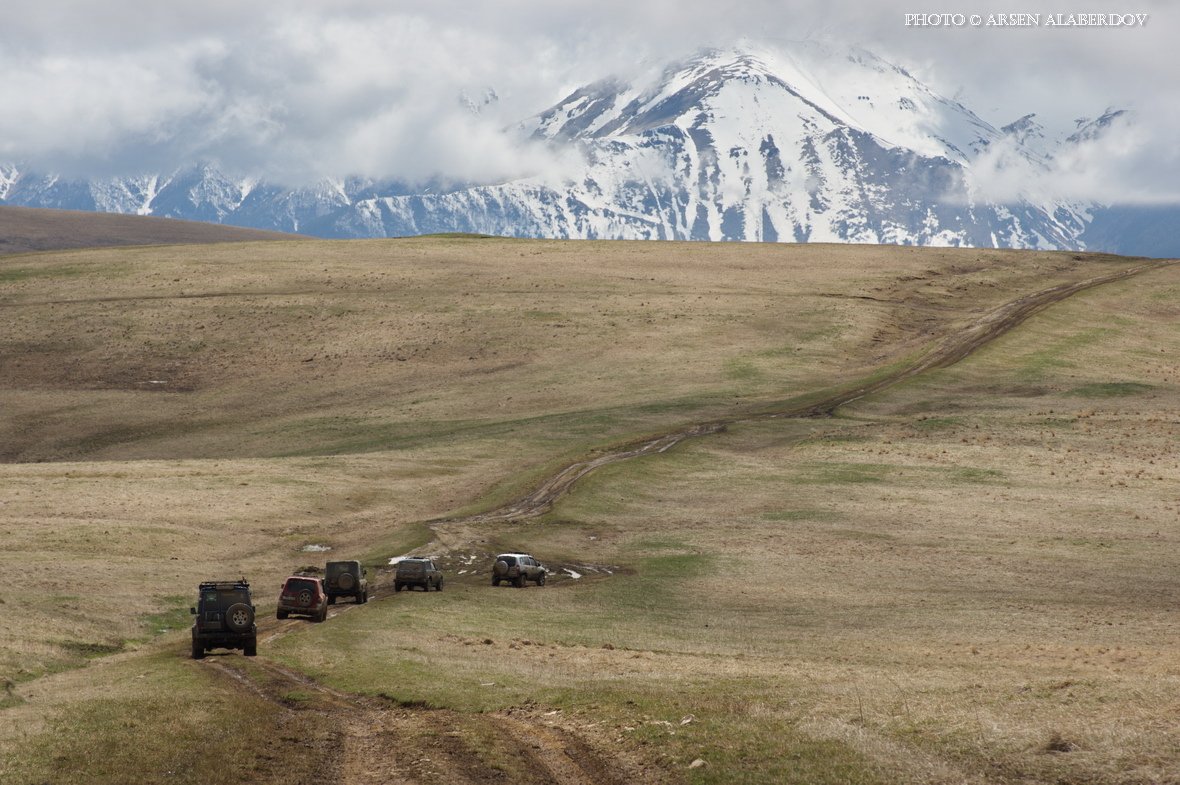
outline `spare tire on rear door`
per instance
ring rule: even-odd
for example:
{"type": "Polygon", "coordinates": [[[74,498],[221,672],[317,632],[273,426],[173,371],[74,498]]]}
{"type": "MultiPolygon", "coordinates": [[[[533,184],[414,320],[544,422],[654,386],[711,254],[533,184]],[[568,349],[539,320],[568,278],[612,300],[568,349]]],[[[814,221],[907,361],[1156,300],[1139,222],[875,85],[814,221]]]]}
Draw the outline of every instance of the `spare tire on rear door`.
{"type": "Polygon", "coordinates": [[[228,608],[225,615],[225,624],[232,632],[243,633],[249,631],[254,621],[254,611],[249,605],[242,603],[235,603],[228,608]]]}
{"type": "Polygon", "coordinates": [[[356,579],[353,574],[346,572],[339,575],[337,583],[340,589],[346,591],[350,591],[354,588],[356,579]]]}
{"type": "Polygon", "coordinates": [[[498,576],[505,576],[509,568],[507,562],[501,559],[496,561],[493,568],[494,574],[498,576]]]}

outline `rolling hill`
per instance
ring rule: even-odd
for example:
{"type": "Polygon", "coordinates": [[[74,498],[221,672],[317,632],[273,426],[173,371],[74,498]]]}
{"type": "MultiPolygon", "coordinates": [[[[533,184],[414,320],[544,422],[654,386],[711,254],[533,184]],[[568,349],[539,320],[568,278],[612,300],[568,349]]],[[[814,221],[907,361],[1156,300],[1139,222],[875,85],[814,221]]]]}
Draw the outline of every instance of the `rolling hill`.
{"type": "Polygon", "coordinates": [[[218,242],[242,242],[259,240],[294,239],[293,235],[278,232],[162,218],[71,210],[31,208],[0,205],[0,254],[8,254],[77,248],[135,245],[168,244],[198,244],[218,242]]]}
{"type": "Polygon", "coordinates": [[[85,779],[93,783],[474,782],[507,776],[522,782],[1009,783],[1166,781],[1176,769],[1174,610],[1180,468],[1174,457],[1179,266],[1091,254],[829,245],[573,242],[440,237],[348,242],[301,241],[69,250],[0,258],[0,500],[1,568],[18,579],[0,587],[0,784],[85,779]],[[189,613],[198,580],[246,575],[256,589],[259,657],[217,652],[199,662],[187,658],[189,613]],[[324,624],[273,618],[281,578],[334,557],[364,559],[377,592],[367,605],[337,604],[324,624]],[[392,592],[388,560],[409,553],[430,554],[445,568],[445,592],[392,592]],[[552,570],[545,588],[491,587],[491,557],[505,550],[529,550],[552,570]],[[544,508],[497,515],[579,462],[600,462],[544,508]],[[687,439],[640,448],[699,425],[687,439]]]}

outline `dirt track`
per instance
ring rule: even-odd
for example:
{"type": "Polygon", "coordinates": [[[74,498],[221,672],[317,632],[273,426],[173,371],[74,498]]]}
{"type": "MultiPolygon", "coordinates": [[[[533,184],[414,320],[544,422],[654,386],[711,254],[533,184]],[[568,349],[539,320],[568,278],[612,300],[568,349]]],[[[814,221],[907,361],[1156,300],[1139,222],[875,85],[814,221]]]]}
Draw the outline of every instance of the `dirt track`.
{"type": "Polygon", "coordinates": [[[293,725],[306,727],[318,721],[328,733],[299,733],[301,744],[315,748],[311,756],[316,781],[392,785],[432,782],[463,785],[507,780],[528,785],[555,782],[577,785],[620,785],[637,782],[673,782],[667,773],[632,756],[591,731],[550,712],[530,707],[487,714],[464,714],[430,707],[404,706],[378,698],[364,698],[334,690],[260,656],[252,662],[263,674],[250,674],[240,658],[212,656],[204,662],[226,678],[233,679],[276,705],[293,725]],[[312,723],[300,723],[301,715],[312,715],[312,723]],[[489,760],[488,750],[493,750],[494,760],[489,760]]]}
{"type": "MultiPolygon", "coordinates": [[[[479,716],[426,707],[405,706],[375,698],[363,698],[333,690],[261,656],[246,663],[238,658],[212,656],[203,662],[223,677],[239,681],[292,717],[313,713],[330,729],[311,754],[318,778],[349,783],[489,782],[510,779],[521,782],[600,783],[675,782],[678,776],[591,729],[534,706],[479,716]],[[292,701],[290,694],[311,695],[310,700],[292,701]],[[519,768],[507,773],[503,761],[513,761],[519,768]]],[[[728,425],[777,418],[828,416],[843,405],[928,371],[950,366],[1047,307],[1086,289],[1121,280],[1177,262],[1163,261],[1141,264],[1123,271],[1032,293],[995,309],[970,326],[948,336],[915,362],[873,382],[837,392],[807,404],[697,425],[611,450],[568,466],[518,500],[485,513],[430,522],[447,548],[466,547],[467,525],[542,515],[579,480],[602,466],[640,456],[662,453],[685,440],[723,431],[728,425]]],[[[263,641],[297,630],[303,622],[266,620],[259,626],[263,641]]],[[[332,616],[358,607],[346,603],[332,607],[332,616]]],[[[387,589],[374,595],[377,601],[391,593],[387,589]]]]}
{"type": "Polygon", "coordinates": [[[533,517],[547,513],[556,501],[580,479],[602,466],[641,456],[662,453],[686,440],[723,431],[729,425],[770,419],[829,416],[841,406],[932,370],[950,366],[1017,326],[1036,313],[1081,291],[1132,277],[1141,273],[1178,263],[1169,260],[1149,262],[1114,273],[1074,283],[1059,285],[1027,295],[1000,306],[969,327],[946,337],[926,354],[911,364],[871,383],[834,393],[819,401],[798,406],[699,424],[638,443],[630,443],[594,457],[572,464],[545,481],[526,496],[496,509],[464,517],[436,520],[433,524],[483,523],[533,517]]]}

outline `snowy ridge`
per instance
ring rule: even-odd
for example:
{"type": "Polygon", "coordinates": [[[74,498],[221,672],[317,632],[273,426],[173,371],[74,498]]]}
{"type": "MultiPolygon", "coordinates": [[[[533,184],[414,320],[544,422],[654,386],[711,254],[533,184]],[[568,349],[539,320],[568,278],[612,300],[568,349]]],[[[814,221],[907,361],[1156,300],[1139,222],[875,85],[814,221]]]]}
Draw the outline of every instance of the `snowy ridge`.
{"type": "Polygon", "coordinates": [[[0,202],[6,201],[13,186],[20,176],[19,171],[16,166],[0,164],[0,202]]]}
{"type": "Polygon", "coordinates": [[[1039,248],[1074,247],[1078,226],[1073,210],[1030,203],[1004,206],[978,203],[971,182],[969,160],[1004,135],[958,104],[936,96],[905,72],[859,50],[839,56],[817,45],[792,56],[715,49],[665,70],[654,84],[637,87],[613,81],[600,82],[578,91],[522,127],[525,133],[553,144],[578,145],[584,154],[584,165],[561,182],[524,181],[437,197],[397,197],[383,200],[369,216],[392,234],[440,231],[449,215],[462,215],[463,230],[534,236],[593,238],[864,242],[934,245],[992,245],[1039,248]]]}
{"type": "MultiPolygon", "coordinates": [[[[864,50],[803,41],[783,49],[750,46],[705,51],[667,67],[637,85],[610,78],[587,84],[515,129],[523,141],[548,146],[565,165],[560,172],[495,184],[445,188],[339,177],[296,189],[229,175],[205,163],[172,172],[79,183],[0,167],[0,201],[12,204],[146,214],[218,222],[331,237],[378,237],[452,231],[531,237],[883,243],[1080,250],[1092,206],[1064,202],[1047,193],[1022,193],[992,204],[983,176],[1002,182],[1006,172],[1048,167],[1057,151],[1116,130],[1121,113],[1110,109],[1096,120],[1081,122],[1069,139],[1049,139],[1031,114],[997,130],[959,103],[937,95],[906,71],[864,50]]],[[[491,90],[479,98],[459,97],[471,112],[496,99],[491,90]]]]}

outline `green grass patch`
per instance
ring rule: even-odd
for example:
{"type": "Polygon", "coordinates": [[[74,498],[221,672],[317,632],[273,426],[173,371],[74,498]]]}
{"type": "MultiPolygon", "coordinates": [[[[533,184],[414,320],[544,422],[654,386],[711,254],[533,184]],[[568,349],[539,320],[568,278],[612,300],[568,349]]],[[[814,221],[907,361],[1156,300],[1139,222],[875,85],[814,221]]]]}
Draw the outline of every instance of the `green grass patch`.
{"type": "Polygon", "coordinates": [[[9,283],[37,278],[68,278],[80,276],[87,272],[87,268],[73,265],[63,265],[32,268],[28,267],[5,269],[0,269],[0,283],[9,283]]]}
{"type": "Polygon", "coordinates": [[[639,571],[647,580],[658,581],[671,579],[676,580],[683,580],[697,577],[706,571],[712,559],[702,554],[690,553],[686,554],[682,553],[651,557],[643,561],[639,571]]]}
{"type": "MultiPolygon", "coordinates": [[[[720,745],[705,736],[697,755],[707,765],[689,772],[689,782],[704,785],[721,785],[734,782],[733,771],[743,772],[743,781],[772,782],[782,785],[882,785],[892,781],[874,768],[871,760],[841,740],[813,738],[794,728],[791,723],[780,721],[770,722],[730,715],[721,724],[726,744],[720,745]]],[[[694,753],[687,748],[681,755],[686,758],[694,753]]],[[[687,746],[681,741],[676,746],[687,746]]]]}
{"type": "Polygon", "coordinates": [[[804,521],[832,521],[841,519],[841,515],[833,510],[810,508],[796,509],[766,512],[761,515],[764,520],[787,522],[804,521]]]}
{"type": "Polygon", "coordinates": [[[692,584],[694,580],[709,573],[715,557],[699,553],[670,553],[643,558],[636,564],[634,574],[616,576],[596,587],[594,594],[583,599],[586,605],[597,610],[604,621],[621,621],[630,624],[653,625],[666,631],[687,630],[689,620],[695,617],[699,610],[692,584]]]}
{"type": "Polygon", "coordinates": [[[391,533],[374,544],[360,559],[365,566],[370,569],[386,567],[390,557],[416,551],[433,539],[434,535],[429,526],[421,521],[396,526],[391,533]]]}
{"type": "Polygon", "coordinates": [[[1055,341],[1043,346],[1036,351],[1019,358],[1013,358],[1018,366],[1017,375],[1024,380],[1041,380],[1052,377],[1055,372],[1074,367],[1076,363],[1069,358],[1070,354],[1108,340],[1116,331],[1108,328],[1097,328],[1081,331],[1068,337],[1055,341]]]}
{"type": "Polygon", "coordinates": [[[640,551],[663,551],[672,550],[681,551],[690,550],[690,546],[684,540],[665,538],[645,538],[630,543],[630,547],[640,551]]]}
{"type": "Polygon", "coordinates": [[[510,419],[428,420],[392,421],[341,415],[302,418],[256,433],[280,442],[295,443],[303,446],[276,450],[273,457],[308,457],[436,447],[441,444],[509,439],[533,442],[546,447],[567,445],[565,454],[574,454],[573,448],[568,447],[571,437],[583,438],[586,450],[626,439],[632,423],[642,423],[647,416],[679,412],[690,412],[706,403],[703,398],[693,398],[663,402],[647,402],[631,406],[573,411],[510,419]],[[603,435],[616,434],[614,440],[603,435]]]}
{"type": "Polygon", "coordinates": [[[724,366],[724,374],[727,379],[734,381],[757,381],[763,379],[765,376],[764,372],[753,363],[747,360],[739,358],[732,358],[725,361],[724,366]]]}
{"type": "Polygon", "coordinates": [[[1080,386],[1067,391],[1065,395],[1088,398],[1106,398],[1131,396],[1145,393],[1154,389],[1154,385],[1132,382],[1109,382],[1105,383],[1094,383],[1080,386]]]}
{"type": "Polygon", "coordinates": [[[801,474],[795,481],[800,483],[829,485],[875,483],[885,482],[894,471],[896,467],[886,464],[841,462],[810,462],[802,465],[801,474]]]}
{"type": "Polygon", "coordinates": [[[25,735],[21,743],[0,751],[0,782],[24,785],[28,783],[90,782],[147,785],[163,782],[192,783],[269,781],[279,772],[266,770],[266,760],[257,753],[281,736],[272,707],[254,694],[189,663],[170,651],[107,668],[94,677],[103,681],[104,689],[72,698],[46,716],[43,726],[25,735]],[[20,772],[20,780],[7,776],[20,772]]]}
{"type": "Polygon", "coordinates": [[[189,628],[193,622],[189,609],[196,598],[186,595],[171,595],[159,599],[165,607],[159,612],[146,616],[143,621],[143,625],[148,636],[153,636],[177,630],[189,628]]]}
{"type": "Polygon", "coordinates": [[[1006,476],[1003,472],[998,470],[973,467],[956,467],[949,470],[953,479],[960,482],[977,483],[984,483],[1005,480],[1006,476]]]}

